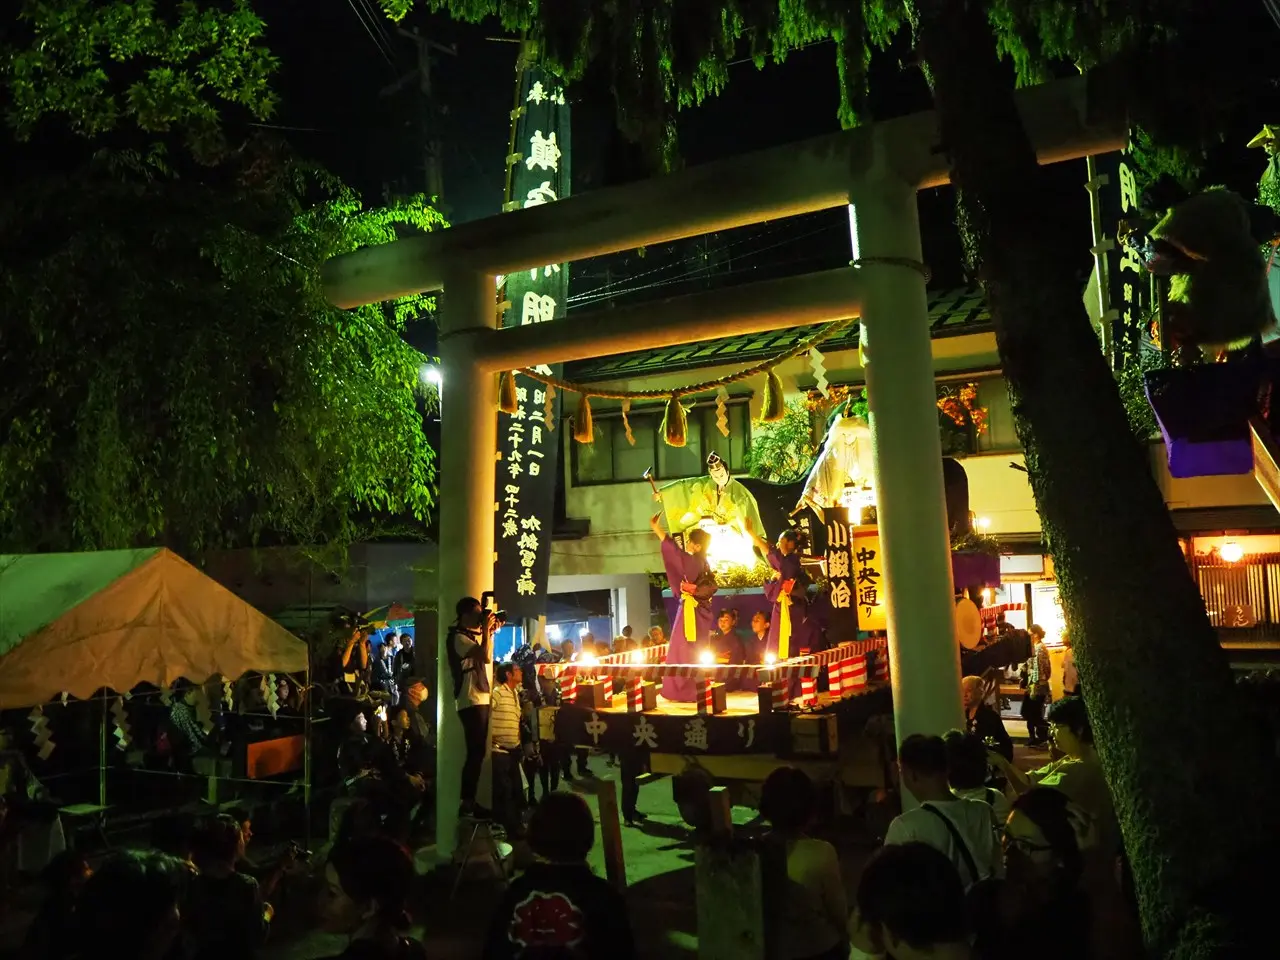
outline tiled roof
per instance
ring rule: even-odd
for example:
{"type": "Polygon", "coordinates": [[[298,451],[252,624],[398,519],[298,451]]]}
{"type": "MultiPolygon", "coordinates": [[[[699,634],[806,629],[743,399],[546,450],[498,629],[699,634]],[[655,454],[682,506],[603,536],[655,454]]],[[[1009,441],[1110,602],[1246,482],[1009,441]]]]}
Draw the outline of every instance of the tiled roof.
{"type": "MultiPolygon", "coordinates": [[[[659,372],[675,372],[730,362],[758,360],[783,352],[816,332],[818,325],[806,325],[767,333],[738,336],[668,348],[642,351],[582,361],[567,365],[566,377],[580,382],[603,381],[636,377],[659,372]]],[[[932,336],[941,337],[980,332],[989,329],[991,321],[981,291],[976,287],[965,287],[931,294],[928,306],[932,336]]],[[[855,324],[843,334],[824,343],[821,349],[826,352],[857,347],[860,327],[855,324]]]]}

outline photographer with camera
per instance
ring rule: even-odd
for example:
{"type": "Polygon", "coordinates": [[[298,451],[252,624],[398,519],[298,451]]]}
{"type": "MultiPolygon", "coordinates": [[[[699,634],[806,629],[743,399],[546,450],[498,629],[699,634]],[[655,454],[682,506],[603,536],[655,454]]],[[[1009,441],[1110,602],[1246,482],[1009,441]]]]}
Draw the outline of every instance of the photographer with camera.
{"type": "Polygon", "coordinates": [[[490,663],[492,635],[499,625],[499,614],[485,609],[481,602],[473,597],[465,597],[456,603],[456,620],[448,629],[446,651],[453,682],[456,707],[463,729],[466,752],[461,781],[460,815],[467,816],[476,814],[476,792],[487,745],[490,704],[490,684],[486,666],[490,663]]]}

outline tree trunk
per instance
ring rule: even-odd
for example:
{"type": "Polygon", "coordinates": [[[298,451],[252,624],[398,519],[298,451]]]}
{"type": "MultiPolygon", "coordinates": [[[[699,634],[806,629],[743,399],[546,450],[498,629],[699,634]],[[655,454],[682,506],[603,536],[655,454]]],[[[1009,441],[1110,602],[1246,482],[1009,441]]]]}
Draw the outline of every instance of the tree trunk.
{"type": "Polygon", "coordinates": [[[1131,437],[1119,394],[1087,317],[1064,233],[1027,201],[1043,178],[1014,106],[1009,71],[998,59],[984,4],[975,0],[917,0],[916,45],[930,82],[958,196],[958,226],[984,288],[1039,515],[1050,546],[1097,742],[1118,814],[1138,893],[1146,946],[1153,956],[1188,958],[1255,956],[1270,942],[1268,912],[1259,902],[1272,868],[1249,870],[1275,847],[1275,752],[1248,717],[1181,551],[1145,452],[1131,437]]]}

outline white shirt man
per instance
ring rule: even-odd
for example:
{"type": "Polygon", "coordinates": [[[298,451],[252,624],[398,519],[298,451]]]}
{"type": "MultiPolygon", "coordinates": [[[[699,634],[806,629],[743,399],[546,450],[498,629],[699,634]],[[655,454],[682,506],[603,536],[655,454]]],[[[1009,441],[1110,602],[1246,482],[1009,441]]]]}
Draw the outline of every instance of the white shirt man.
{"type": "Polygon", "coordinates": [[[900,783],[920,802],[920,806],[906,811],[893,820],[886,835],[885,845],[922,842],[946,855],[955,865],[966,888],[983,879],[998,874],[1001,859],[993,810],[987,803],[954,796],[948,785],[946,749],[942,738],[916,734],[905,739],[899,750],[900,783]]]}

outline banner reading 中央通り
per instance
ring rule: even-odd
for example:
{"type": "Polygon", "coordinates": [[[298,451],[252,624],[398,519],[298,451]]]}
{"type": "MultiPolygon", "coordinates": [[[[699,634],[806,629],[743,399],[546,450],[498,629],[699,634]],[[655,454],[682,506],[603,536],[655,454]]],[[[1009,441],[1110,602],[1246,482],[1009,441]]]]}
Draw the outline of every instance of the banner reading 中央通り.
{"type": "MultiPolygon", "coordinates": [[[[560,398],[557,393],[548,403],[546,386],[526,375],[515,375],[518,408],[513,415],[499,414],[495,584],[498,601],[512,619],[535,618],[545,613],[556,481],[562,437],[559,428],[560,398]]],[[[561,83],[533,63],[525,63],[518,79],[520,105],[513,116],[514,152],[508,157],[510,192],[504,210],[511,211],[556,202],[570,192],[570,113],[561,83]]],[[[562,320],[567,306],[568,264],[544,264],[506,277],[504,298],[510,305],[504,313],[503,327],[562,320]]],[[[559,375],[560,365],[539,367],[539,372],[559,375]]]]}

